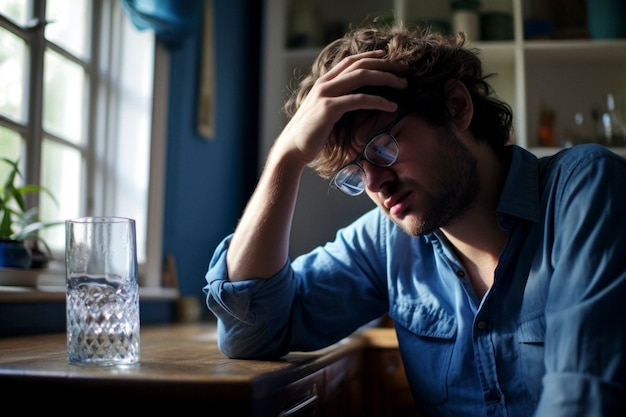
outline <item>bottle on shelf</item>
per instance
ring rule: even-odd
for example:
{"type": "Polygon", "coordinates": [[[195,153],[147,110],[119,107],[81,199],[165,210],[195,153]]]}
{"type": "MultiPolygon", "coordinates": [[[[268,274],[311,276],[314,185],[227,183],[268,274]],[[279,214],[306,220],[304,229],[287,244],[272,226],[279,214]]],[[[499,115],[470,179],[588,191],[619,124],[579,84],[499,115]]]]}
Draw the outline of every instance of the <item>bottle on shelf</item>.
{"type": "Polygon", "coordinates": [[[618,147],[626,146],[626,131],[624,130],[624,126],[617,112],[615,102],[615,96],[611,93],[606,94],[606,108],[601,117],[602,134],[601,137],[602,142],[607,146],[618,147]]]}
{"type": "Polygon", "coordinates": [[[557,146],[556,139],[555,129],[554,124],[555,126],[556,115],[555,111],[544,102],[542,102],[541,107],[539,121],[538,135],[539,145],[546,147],[553,147],[557,146]]]}
{"type": "Polygon", "coordinates": [[[481,39],[480,1],[476,0],[456,0],[451,3],[452,11],[451,28],[454,33],[459,32],[464,32],[469,40],[478,41],[481,39]]]}

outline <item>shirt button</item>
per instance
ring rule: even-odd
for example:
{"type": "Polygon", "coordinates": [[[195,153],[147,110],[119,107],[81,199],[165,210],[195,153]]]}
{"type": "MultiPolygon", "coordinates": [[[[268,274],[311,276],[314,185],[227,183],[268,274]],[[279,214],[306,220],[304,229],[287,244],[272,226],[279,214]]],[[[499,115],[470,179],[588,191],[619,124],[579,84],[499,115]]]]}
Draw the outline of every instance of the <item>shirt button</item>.
{"type": "Polygon", "coordinates": [[[461,278],[465,277],[465,272],[462,270],[458,270],[457,269],[456,274],[459,278],[461,278]]]}
{"type": "Polygon", "coordinates": [[[476,326],[480,330],[484,330],[488,328],[488,324],[487,321],[479,321],[476,326]]]}

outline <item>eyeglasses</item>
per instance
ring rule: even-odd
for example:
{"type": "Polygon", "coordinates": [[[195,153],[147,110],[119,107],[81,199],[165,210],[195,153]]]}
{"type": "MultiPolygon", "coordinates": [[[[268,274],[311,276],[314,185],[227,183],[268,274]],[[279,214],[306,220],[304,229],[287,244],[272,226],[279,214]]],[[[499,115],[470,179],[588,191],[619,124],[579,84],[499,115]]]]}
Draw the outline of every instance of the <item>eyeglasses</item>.
{"type": "Polygon", "coordinates": [[[362,193],[365,189],[365,185],[364,181],[366,173],[359,161],[366,160],[377,167],[389,167],[395,163],[399,154],[399,146],[395,138],[391,133],[393,128],[407,113],[402,113],[397,117],[386,127],[372,138],[365,146],[361,154],[355,160],[341,168],[333,177],[330,185],[350,196],[356,196],[362,193]]]}

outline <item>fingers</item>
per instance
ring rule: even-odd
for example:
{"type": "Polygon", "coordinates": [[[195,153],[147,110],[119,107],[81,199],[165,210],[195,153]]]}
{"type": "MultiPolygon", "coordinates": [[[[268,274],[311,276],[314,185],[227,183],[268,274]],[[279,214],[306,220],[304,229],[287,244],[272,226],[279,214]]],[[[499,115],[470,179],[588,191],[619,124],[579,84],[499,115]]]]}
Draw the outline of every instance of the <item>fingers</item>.
{"type": "Polygon", "coordinates": [[[283,131],[279,140],[286,150],[306,163],[310,162],[321,150],[335,124],[347,112],[359,110],[375,110],[387,112],[397,111],[397,104],[381,96],[357,91],[363,87],[370,86],[404,89],[408,84],[407,80],[397,74],[407,70],[407,65],[399,62],[392,62],[384,58],[384,51],[371,51],[345,58],[317,81],[302,102],[298,110],[283,131]]]}
{"type": "Polygon", "coordinates": [[[407,69],[407,65],[400,62],[394,62],[384,59],[385,51],[381,50],[374,50],[345,57],[342,61],[329,70],[329,72],[322,78],[331,79],[340,74],[351,69],[362,68],[376,69],[378,66],[380,70],[391,72],[399,72],[407,69]]]}
{"type": "Polygon", "coordinates": [[[330,82],[345,82],[342,85],[352,91],[365,85],[380,86],[382,85],[394,88],[402,88],[406,86],[402,78],[396,74],[406,71],[409,65],[401,62],[393,62],[382,58],[384,51],[371,51],[365,53],[349,56],[344,59],[326,74],[319,79],[318,83],[322,84],[330,82]]]}
{"type": "Polygon", "coordinates": [[[360,109],[376,109],[382,106],[381,111],[394,111],[396,106],[379,96],[369,96],[365,94],[355,94],[354,92],[365,86],[387,87],[391,88],[402,89],[407,86],[407,80],[397,74],[406,71],[407,65],[400,62],[392,62],[382,58],[384,51],[372,51],[347,57],[317,81],[312,93],[320,98],[336,98],[335,105],[349,105],[343,112],[360,109]],[[361,108],[358,103],[363,104],[361,108]]]}
{"type": "Polygon", "coordinates": [[[375,50],[348,56],[343,59],[328,72],[324,77],[334,78],[338,74],[342,72],[351,65],[363,59],[370,58],[382,58],[385,53],[383,50],[375,50]]]}

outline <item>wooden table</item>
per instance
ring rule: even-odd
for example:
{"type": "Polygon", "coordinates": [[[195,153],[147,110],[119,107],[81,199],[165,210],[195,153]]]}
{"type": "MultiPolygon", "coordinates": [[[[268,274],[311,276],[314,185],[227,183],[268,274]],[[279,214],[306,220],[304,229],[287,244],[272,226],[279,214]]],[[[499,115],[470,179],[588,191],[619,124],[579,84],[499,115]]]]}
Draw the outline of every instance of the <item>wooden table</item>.
{"type": "MultiPolygon", "coordinates": [[[[4,399],[30,398],[24,402],[20,400],[20,413],[30,409],[61,410],[69,411],[68,404],[78,399],[108,415],[122,415],[124,410],[115,411],[115,401],[136,405],[141,410],[167,411],[170,407],[198,406],[211,416],[220,415],[237,416],[348,415],[355,410],[354,403],[360,403],[360,399],[354,397],[362,366],[365,338],[357,335],[350,337],[331,347],[311,353],[293,353],[278,361],[233,360],[225,357],[216,347],[216,328],[211,324],[178,324],[154,327],[141,327],[141,359],[139,364],[125,367],[100,367],[71,365],[66,362],[66,334],[40,335],[0,339],[0,391],[4,399]]],[[[72,415],[79,413],[78,409],[73,409],[72,415]]]]}

